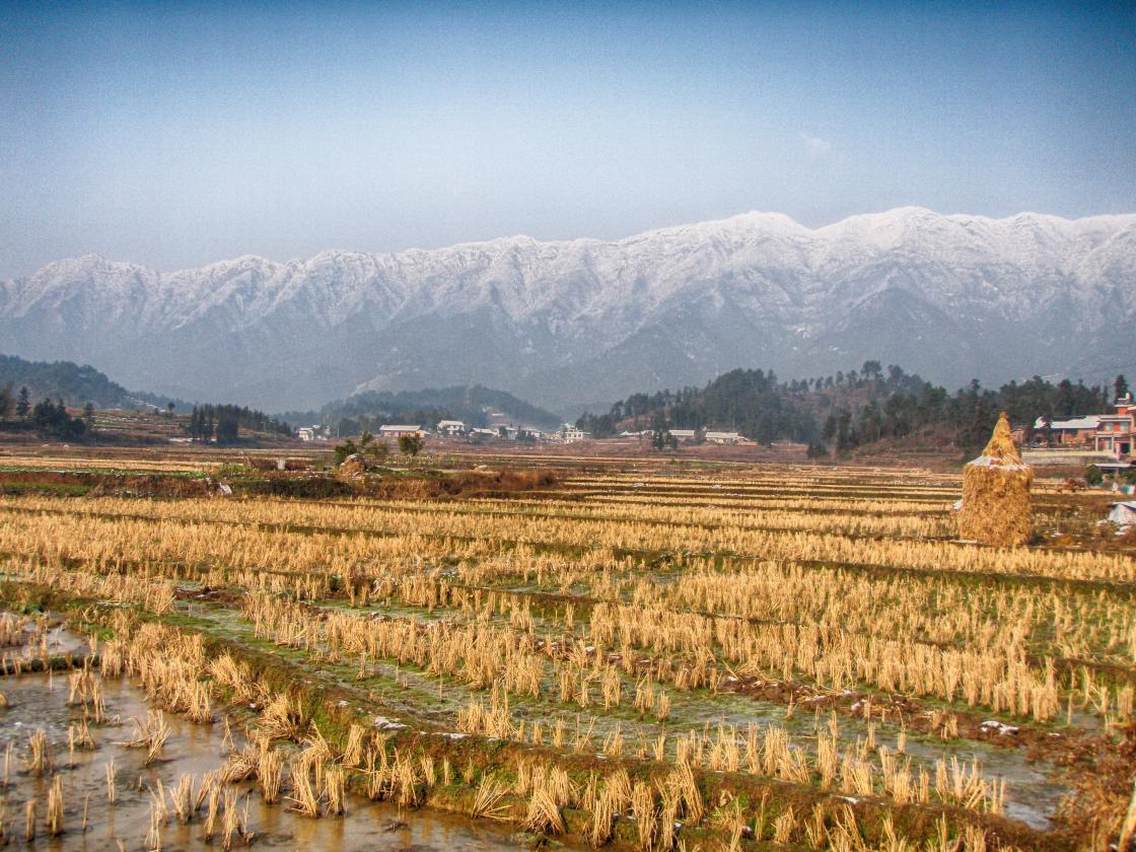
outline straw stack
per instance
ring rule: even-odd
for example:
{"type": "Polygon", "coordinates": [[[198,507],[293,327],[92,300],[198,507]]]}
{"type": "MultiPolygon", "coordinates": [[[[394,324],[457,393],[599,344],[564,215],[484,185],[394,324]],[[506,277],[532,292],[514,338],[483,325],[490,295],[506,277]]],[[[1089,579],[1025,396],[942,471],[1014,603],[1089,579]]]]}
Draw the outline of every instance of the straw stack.
{"type": "Polygon", "coordinates": [[[336,469],[336,475],[338,479],[346,481],[360,479],[365,475],[367,468],[367,463],[365,458],[360,454],[356,453],[348,456],[336,469]]]}
{"type": "Polygon", "coordinates": [[[1007,415],[1003,412],[982,455],[965,465],[963,476],[963,497],[958,519],[960,538],[995,545],[1026,544],[1031,533],[1030,489],[1033,477],[1031,469],[1025,465],[1013,440],[1007,415]]]}

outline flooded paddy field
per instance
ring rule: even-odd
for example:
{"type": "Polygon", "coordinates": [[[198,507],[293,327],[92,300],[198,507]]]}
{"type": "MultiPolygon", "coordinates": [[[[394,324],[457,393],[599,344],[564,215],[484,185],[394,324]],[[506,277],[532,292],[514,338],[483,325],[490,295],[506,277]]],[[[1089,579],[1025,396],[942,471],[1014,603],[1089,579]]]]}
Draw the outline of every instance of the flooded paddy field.
{"type": "MultiPolygon", "coordinates": [[[[432,809],[410,812],[391,803],[373,802],[348,791],[343,804],[344,813],[332,821],[307,818],[281,803],[268,804],[256,785],[245,780],[230,785],[239,818],[232,826],[225,821],[223,793],[218,815],[210,822],[210,781],[225,769],[229,756],[247,747],[246,736],[219,722],[194,723],[176,714],[161,714],[166,733],[159,753],[151,760],[147,748],[132,744],[154,712],[143,690],[131,684],[129,677],[98,678],[101,722],[94,720],[90,705],[76,701],[68,683],[77,670],[10,676],[1,682],[6,705],[0,717],[0,750],[4,755],[4,780],[0,798],[6,840],[49,849],[208,849],[250,845],[283,849],[452,849],[489,850],[515,848],[508,831],[498,825],[472,822],[432,809]],[[178,784],[188,784],[190,806],[184,813],[178,811],[178,784]],[[57,824],[48,811],[57,779],[61,802],[57,824]],[[43,736],[43,766],[33,763],[33,741],[43,736]],[[86,732],[82,741],[75,735],[80,726],[86,732]],[[29,802],[35,815],[29,823],[29,802]]],[[[75,640],[58,627],[52,634],[75,640]]]]}
{"type": "Polygon", "coordinates": [[[1026,547],[990,548],[956,541],[950,508],[960,484],[952,474],[877,469],[744,466],[621,470],[594,462],[531,478],[541,486],[518,494],[421,498],[135,497],[23,492],[0,499],[0,693],[0,750],[6,750],[0,809],[5,840],[55,848],[513,848],[554,843],[576,848],[1105,849],[1121,836],[1135,775],[1136,558],[1113,543],[1097,550],[1086,533],[1097,505],[1081,495],[1073,508],[1043,482],[1037,498],[1047,533],[1026,547]],[[1077,546],[1045,544],[1066,523],[1077,546]]]}

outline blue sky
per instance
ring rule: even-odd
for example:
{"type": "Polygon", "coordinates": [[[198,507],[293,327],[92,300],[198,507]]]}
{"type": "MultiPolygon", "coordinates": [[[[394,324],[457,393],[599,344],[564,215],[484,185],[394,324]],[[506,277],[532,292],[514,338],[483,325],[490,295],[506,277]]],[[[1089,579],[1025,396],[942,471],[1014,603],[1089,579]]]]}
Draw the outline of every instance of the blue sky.
{"type": "Polygon", "coordinates": [[[809,225],[906,204],[996,216],[1029,210],[1072,216],[1136,209],[1136,5],[731,3],[601,4],[160,3],[0,4],[0,277],[26,274],[49,260],[90,252],[172,269],[252,252],[283,260],[331,248],[383,251],[524,233],[540,238],[609,237],[754,209],[784,212],[809,225]]]}

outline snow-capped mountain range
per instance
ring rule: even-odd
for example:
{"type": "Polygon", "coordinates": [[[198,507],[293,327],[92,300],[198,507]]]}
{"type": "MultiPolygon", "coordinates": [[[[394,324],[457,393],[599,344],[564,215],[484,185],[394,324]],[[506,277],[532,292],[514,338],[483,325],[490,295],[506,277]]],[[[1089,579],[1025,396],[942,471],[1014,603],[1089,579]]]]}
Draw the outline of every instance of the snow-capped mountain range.
{"type": "Polygon", "coordinates": [[[1071,220],[1030,213],[999,219],[902,208],[811,229],[779,214],[749,213],[718,221],[661,229],[614,241],[586,239],[544,243],[524,236],[384,255],[334,251],[284,263],[248,256],[169,274],[91,255],[52,263],[28,277],[0,283],[0,352],[38,359],[65,359],[92,364],[126,385],[193,399],[229,399],[275,410],[316,405],[360,389],[406,389],[480,382],[565,411],[661,387],[697,383],[737,366],[772,368],[784,377],[825,375],[874,357],[954,387],[976,377],[989,382],[1041,373],[1098,381],[1124,371],[1136,374],[1136,213],[1071,220]]]}

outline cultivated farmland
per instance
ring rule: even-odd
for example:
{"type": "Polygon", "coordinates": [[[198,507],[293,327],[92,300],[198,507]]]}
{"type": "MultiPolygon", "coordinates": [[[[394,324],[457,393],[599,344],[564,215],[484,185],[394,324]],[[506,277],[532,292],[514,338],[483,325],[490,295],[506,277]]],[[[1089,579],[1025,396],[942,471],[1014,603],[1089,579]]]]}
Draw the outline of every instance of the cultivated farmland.
{"type": "Polygon", "coordinates": [[[540,459],[515,457],[513,479],[465,470],[461,488],[447,486],[454,471],[402,471],[397,488],[372,489],[285,471],[272,481],[311,484],[218,491],[216,481],[243,476],[240,459],[12,458],[0,507],[4,768],[0,830],[6,840],[58,838],[152,849],[278,843],[333,849],[417,845],[504,848],[547,843],[631,849],[1107,849],[1124,831],[1135,771],[1136,559],[1128,541],[1098,527],[1108,496],[1060,494],[1043,480],[1037,487],[1034,544],[1004,550],[958,542],[951,506],[961,490],[958,475],[913,470],[775,465],[682,465],[563,457],[538,471],[540,459]]]}

